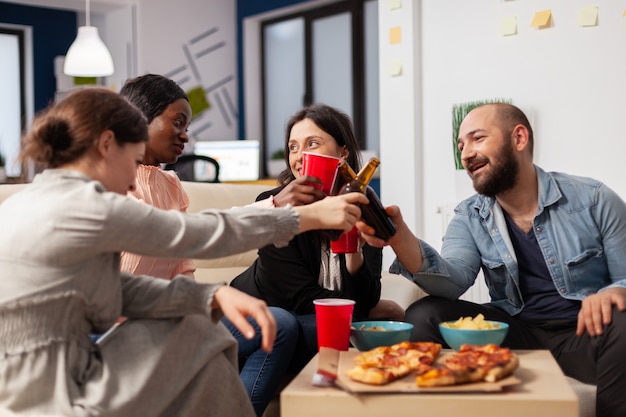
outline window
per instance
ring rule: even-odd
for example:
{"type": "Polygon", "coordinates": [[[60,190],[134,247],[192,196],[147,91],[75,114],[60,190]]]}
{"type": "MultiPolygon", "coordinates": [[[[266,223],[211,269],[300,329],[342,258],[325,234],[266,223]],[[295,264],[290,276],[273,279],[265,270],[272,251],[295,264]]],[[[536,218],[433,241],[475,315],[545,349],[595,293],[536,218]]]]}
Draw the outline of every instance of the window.
{"type": "Polygon", "coordinates": [[[378,54],[377,1],[365,0],[351,0],[272,18],[261,23],[262,47],[262,86],[264,154],[266,161],[272,153],[284,147],[284,126],[288,118],[305,104],[320,102],[339,108],[351,117],[362,148],[378,151],[378,54]]]}
{"type": "Polygon", "coordinates": [[[27,121],[25,82],[25,30],[0,27],[0,55],[2,62],[0,69],[0,108],[0,152],[5,157],[7,175],[11,177],[21,176],[21,167],[15,162],[19,152],[21,135],[27,121]]]}

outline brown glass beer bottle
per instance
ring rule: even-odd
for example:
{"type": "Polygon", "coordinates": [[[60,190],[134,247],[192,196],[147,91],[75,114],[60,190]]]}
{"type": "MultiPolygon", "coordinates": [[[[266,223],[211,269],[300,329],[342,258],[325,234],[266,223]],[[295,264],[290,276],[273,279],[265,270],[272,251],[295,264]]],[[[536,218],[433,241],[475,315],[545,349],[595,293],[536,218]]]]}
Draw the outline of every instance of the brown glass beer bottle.
{"type": "Polygon", "coordinates": [[[350,192],[360,192],[365,194],[369,200],[369,204],[364,204],[360,205],[363,221],[375,229],[375,235],[383,240],[387,240],[393,236],[396,232],[397,228],[387,213],[374,190],[368,185],[380,162],[377,158],[371,158],[369,162],[354,176],[354,172],[345,161],[341,161],[338,168],[338,175],[343,179],[345,183],[338,194],[344,194],[350,192]]]}

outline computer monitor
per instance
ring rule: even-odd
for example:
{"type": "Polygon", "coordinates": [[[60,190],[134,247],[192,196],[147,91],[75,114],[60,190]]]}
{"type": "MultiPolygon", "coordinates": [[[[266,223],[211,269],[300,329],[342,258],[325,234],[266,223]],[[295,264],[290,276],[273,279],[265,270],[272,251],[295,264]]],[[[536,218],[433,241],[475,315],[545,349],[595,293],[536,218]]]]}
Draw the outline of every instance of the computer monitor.
{"type": "Polygon", "coordinates": [[[220,172],[219,177],[220,181],[254,181],[259,179],[260,167],[259,168],[260,156],[260,142],[257,140],[228,140],[224,141],[199,141],[194,144],[194,153],[196,154],[209,156],[217,160],[220,166],[220,172]]]}

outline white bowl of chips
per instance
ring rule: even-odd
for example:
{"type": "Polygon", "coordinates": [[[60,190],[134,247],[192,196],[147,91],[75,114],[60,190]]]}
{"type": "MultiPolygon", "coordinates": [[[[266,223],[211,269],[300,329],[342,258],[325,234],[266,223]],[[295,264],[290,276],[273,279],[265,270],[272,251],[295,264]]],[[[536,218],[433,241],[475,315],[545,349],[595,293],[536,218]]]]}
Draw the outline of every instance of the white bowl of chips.
{"type": "Polygon", "coordinates": [[[482,314],[479,314],[475,317],[462,317],[455,321],[444,322],[439,324],[439,328],[442,336],[446,343],[453,349],[458,351],[463,344],[469,344],[481,346],[488,344],[494,344],[499,346],[505,338],[509,328],[509,324],[498,321],[486,320],[482,314]]]}

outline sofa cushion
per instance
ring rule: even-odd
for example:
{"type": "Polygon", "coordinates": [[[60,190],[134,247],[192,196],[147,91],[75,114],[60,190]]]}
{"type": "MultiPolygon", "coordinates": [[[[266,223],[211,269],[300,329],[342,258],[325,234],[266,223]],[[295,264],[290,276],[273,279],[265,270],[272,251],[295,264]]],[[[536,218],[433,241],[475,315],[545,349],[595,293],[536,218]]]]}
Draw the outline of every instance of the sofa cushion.
{"type": "Polygon", "coordinates": [[[248,184],[228,184],[224,183],[216,184],[183,181],[182,184],[190,199],[189,213],[195,213],[204,209],[227,209],[238,206],[244,206],[253,203],[259,194],[269,189],[274,188],[270,185],[248,184]]]}
{"type": "MultiPolygon", "coordinates": [[[[212,184],[182,181],[182,184],[190,199],[189,213],[196,213],[205,209],[228,209],[234,207],[247,205],[253,203],[259,194],[274,187],[270,185],[246,184],[212,184]]],[[[243,253],[215,259],[194,259],[196,270],[195,276],[197,281],[206,283],[229,282],[252,264],[257,257],[257,248],[243,253]]]]}
{"type": "Polygon", "coordinates": [[[396,301],[405,311],[412,303],[427,295],[423,290],[411,281],[400,275],[393,274],[386,271],[382,271],[381,286],[381,299],[388,299],[396,301]]]}

